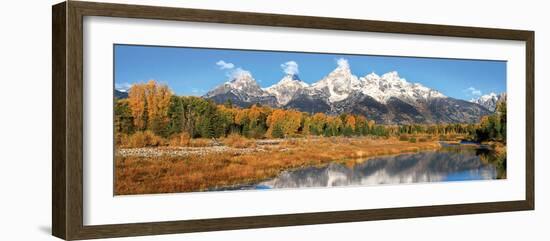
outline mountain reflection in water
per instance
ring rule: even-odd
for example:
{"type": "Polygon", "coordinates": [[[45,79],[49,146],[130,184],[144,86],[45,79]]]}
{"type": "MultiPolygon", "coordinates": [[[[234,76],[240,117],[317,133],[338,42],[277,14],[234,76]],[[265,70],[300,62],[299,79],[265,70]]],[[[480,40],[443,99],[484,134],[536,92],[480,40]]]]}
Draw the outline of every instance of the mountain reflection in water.
{"type": "Polygon", "coordinates": [[[503,165],[495,165],[494,156],[488,151],[476,147],[461,145],[447,146],[437,151],[430,151],[411,154],[405,154],[372,158],[350,166],[335,162],[322,167],[311,167],[290,171],[283,172],[276,178],[251,185],[241,185],[230,189],[260,189],[283,188],[323,187],[365,185],[396,184],[452,181],[485,180],[505,178],[505,170],[501,170],[503,165]]]}

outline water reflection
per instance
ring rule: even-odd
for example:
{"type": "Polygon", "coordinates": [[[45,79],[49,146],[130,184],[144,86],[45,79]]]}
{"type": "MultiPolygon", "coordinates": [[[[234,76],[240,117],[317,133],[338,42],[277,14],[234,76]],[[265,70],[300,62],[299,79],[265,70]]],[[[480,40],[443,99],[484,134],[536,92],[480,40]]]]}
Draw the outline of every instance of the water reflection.
{"type": "Polygon", "coordinates": [[[293,188],[345,186],[356,185],[372,185],[431,182],[476,180],[498,179],[505,178],[505,160],[499,160],[490,151],[479,146],[465,145],[446,145],[438,151],[432,151],[374,158],[352,165],[346,165],[338,163],[334,163],[321,167],[312,167],[291,171],[283,172],[279,177],[252,185],[239,186],[235,189],[293,188]]]}

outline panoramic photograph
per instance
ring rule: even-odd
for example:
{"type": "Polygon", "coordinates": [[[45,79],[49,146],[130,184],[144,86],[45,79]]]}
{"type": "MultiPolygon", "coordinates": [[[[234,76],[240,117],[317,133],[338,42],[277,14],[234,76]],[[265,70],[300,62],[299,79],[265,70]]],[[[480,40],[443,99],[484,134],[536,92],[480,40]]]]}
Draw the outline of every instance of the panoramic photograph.
{"type": "Polygon", "coordinates": [[[114,158],[114,195],[256,190],[317,188],[434,183],[461,181],[485,181],[506,179],[506,61],[295,52],[131,45],[114,44],[113,118],[114,158]]]}

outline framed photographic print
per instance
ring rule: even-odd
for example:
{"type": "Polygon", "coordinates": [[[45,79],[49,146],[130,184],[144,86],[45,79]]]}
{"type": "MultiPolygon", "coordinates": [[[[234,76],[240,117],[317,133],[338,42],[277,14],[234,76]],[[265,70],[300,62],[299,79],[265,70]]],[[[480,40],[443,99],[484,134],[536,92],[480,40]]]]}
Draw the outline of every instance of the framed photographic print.
{"type": "Polygon", "coordinates": [[[222,11],[70,1],[53,6],[53,201],[53,235],[68,240],[330,223],[527,210],[534,210],[534,32],[530,31],[222,11]]]}

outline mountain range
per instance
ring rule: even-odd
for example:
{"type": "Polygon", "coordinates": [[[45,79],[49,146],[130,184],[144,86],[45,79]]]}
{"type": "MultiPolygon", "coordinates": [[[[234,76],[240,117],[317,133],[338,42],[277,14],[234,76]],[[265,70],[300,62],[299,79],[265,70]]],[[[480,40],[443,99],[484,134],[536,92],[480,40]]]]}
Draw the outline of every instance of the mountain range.
{"type": "Polygon", "coordinates": [[[506,93],[502,93],[498,94],[492,92],[490,93],[470,100],[470,102],[476,103],[482,106],[483,106],[489,110],[494,112],[499,102],[504,101],[506,101],[506,93]]]}
{"type": "Polygon", "coordinates": [[[127,90],[119,90],[115,89],[114,92],[114,97],[117,99],[121,99],[128,98],[128,94],[127,90]]]}
{"type": "Polygon", "coordinates": [[[482,116],[491,114],[495,109],[496,103],[490,98],[468,101],[448,97],[436,90],[424,86],[418,83],[412,83],[403,78],[395,71],[384,74],[380,76],[374,73],[361,77],[353,75],[348,65],[340,65],[326,76],[313,84],[304,83],[296,74],[287,74],[275,85],[262,89],[249,72],[243,71],[228,81],[206,93],[202,98],[211,99],[218,103],[224,103],[230,100],[234,104],[241,107],[247,107],[253,104],[260,104],[278,108],[293,109],[311,113],[322,112],[331,115],[346,113],[361,114],[380,123],[386,124],[441,123],[474,123],[479,121],[482,116]]]}

